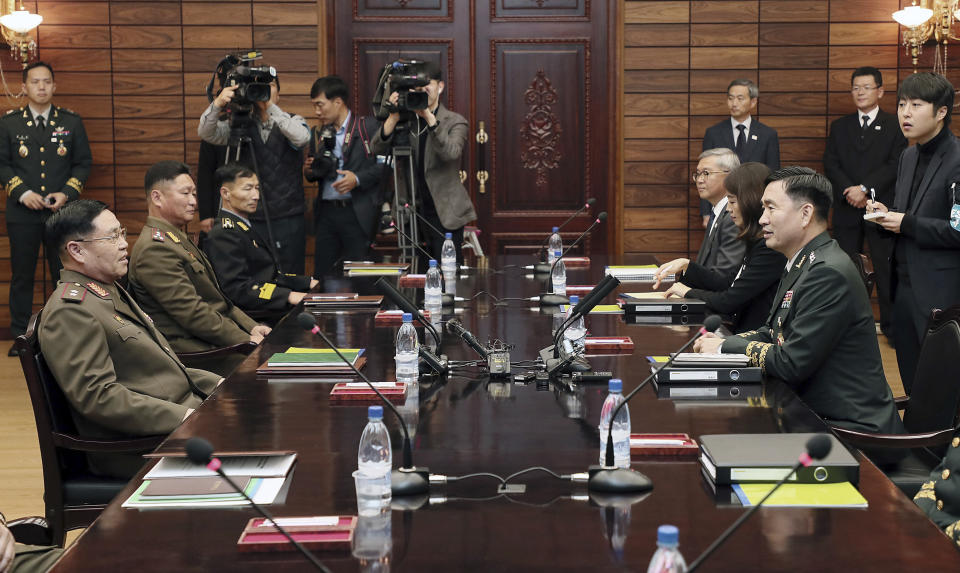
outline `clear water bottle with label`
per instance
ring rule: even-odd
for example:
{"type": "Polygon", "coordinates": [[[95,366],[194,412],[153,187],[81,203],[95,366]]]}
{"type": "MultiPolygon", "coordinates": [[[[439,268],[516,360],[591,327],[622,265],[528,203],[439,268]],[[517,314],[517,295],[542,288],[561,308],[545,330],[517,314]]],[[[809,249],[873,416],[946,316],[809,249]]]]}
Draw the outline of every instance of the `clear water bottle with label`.
{"type": "Polygon", "coordinates": [[[452,273],[456,273],[457,269],[457,260],[456,249],[452,237],[452,233],[447,232],[441,249],[441,269],[444,274],[452,273]]]}
{"type": "Polygon", "coordinates": [[[435,259],[429,260],[429,267],[426,274],[425,289],[425,296],[424,303],[426,308],[439,307],[442,305],[442,275],[435,259]]]}
{"type": "Polygon", "coordinates": [[[396,369],[396,378],[398,382],[404,382],[411,386],[417,384],[419,375],[418,367],[419,357],[419,343],[417,331],[413,324],[413,318],[411,313],[402,313],[402,324],[397,334],[395,359],[396,369]]]}
{"type": "Polygon", "coordinates": [[[603,404],[601,412],[601,418],[599,426],[600,440],[600,465],[605,465],[605,457],[607,445],[607,439],[611,421],[613,425],[612,435],[614,450],[614,463],[617,468],[629,468],[631,460],[630,455],[630,418],[628,405],[624,405],[617,415],[615,420],[611,420],[613,412],[624,399],[622,392],[622,379],[611,379],[608,384],[608,395],[603,404]]]}
{"type": "Polygon", "coordinates": [[[678,527],[671,525],[662,525],[658,527],[657,536],[657,549],[648,566],[647,573],[686,573],[687,569],[687,565],[683,557],[678,550],[678,527]]]}
{"type": "Polygon", "coordinates": [[[359,515],[377,515],[388,510],[392,499],[391,486],[392,452],[389,434],[383,420],[383,406],[369,406],[368,411],[368,422],[361,435],[358,452],[358,469],[355,478],[359,515]]]}
{"type": "Polygon", "coordinates": [[[548,263],[552,265],[557,258],[556,253],[558,251],[562,252],[562,239],[559,233],[559,228],[555,226],[552,229],[552,234],[548,241],[548,263]]]}
{"type": "MultiPolygon", "coordinates": [[[[586,329],[584,317],[581,316],[569,324],[564,333],[564,337],[571,342],[574,351],[579,353],[584,350],[585,341],[587,329],[586,329]]],[[[570,302],[566,314],[568,320],[572,315],[574,306],[579,303],[579,297],[575,295],[569,296],[570,302]]]]}
{"type": "Polygon", "coordinates": [[[555,251],[555,261],[551,274],[553,293],[558,295],[565,296],[566,292],[566,272],[565,265],[561,258],[561,251],[555,251]]]}

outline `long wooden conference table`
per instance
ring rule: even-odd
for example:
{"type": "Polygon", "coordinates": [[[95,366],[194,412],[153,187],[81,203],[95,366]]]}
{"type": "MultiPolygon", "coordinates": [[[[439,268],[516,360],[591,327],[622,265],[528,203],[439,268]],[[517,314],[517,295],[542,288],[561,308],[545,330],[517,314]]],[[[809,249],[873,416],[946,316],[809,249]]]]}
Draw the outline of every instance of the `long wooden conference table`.
{"type": "MultiPolygon", "coordinates": [[[[746,509],[715,497],[694,461],[645,461],[634,457],[633,468],[652,478],[655,488],[648,495],[614,503],[588,495],[585,484],[562,481],[538,470],[511,481],[527,486],[523,494],[497,495],[497,481],[483,476],[431,487],[429,498],[394,499],[394,509],[365,540],[380,544],[379,559],[358,559],[346,551],[317,554],[332,571],[644,571],[655,550],[656,528],[666,522],[680,527],[680,549],[689,563],[746,509]]],[[[599,458],[598,424],[606,383],[584,384],[572,391],[559,385],[493,380],[476,367],[421,384],[419,406],[404,409],[413,433],[415,463],[451,477],[487,471],[503,476],[531,466],[543,466],[561,475],[584,471],[599,458]]],[[[321,340],[296,325],[296,308],[203,406],[169,437],[159,451],[177,451],[190,436],[203,436],[219,450],[294,450],[299,453],[285,497],[268,508],[277,516],[356,515],[354,478],[358,440],[366,421],[366,404],[342,405],[329,401],[330,384],[258,380],[254,370],[267,356],[292,346],[324,346],[321,340]]],[[[701,571],[960,571],[960,551],[869,461],[862,459],[859,489],[870,505],[867,509],[762,509],[704,564],[701,571]]],[[[54,571],[309,571],[312,567],[297,553],[240,553],[235,545],[247,521],[255,515],[251,508],[138,510],[120,508],[141,481],[137,476],[68,551],[54,571]]],[[[685,432],[696,438],[704,434],[822,431],[825,426],[788,388],[769,382],[763,400],[748,402],[677,402],[657,398],[652,387],[644,388],[629,405],[633,432],[685,432]]],[[[512,360],[532,360],[550,341],[553,318],[530,303],[510,300],[499,303],[481,293],[456,314],[482,342],[496,338],[512,345],[512,360]]],[[[678,348],[696,332],[696,326],[628,325],[617,315],[591,315],[587,322],[592,335],[630,336],[636,345],[633,354],[589,357],[595,370],[608,370],[624,380],[625,394],[650,372],[644,356],[665,354],[678,348]]],[[[368,358],[364,373],[373,380],[393,380],[393,346],[397,327],[375,327],[372,311],[321,313],[317,324],[342,347],[365,347],[368,358]]],[[[528,277],[518,266],[531,263],[530,257],[491,258],[489,269],[463,271],[456,294],[469,298],[483,290],[499,298],[535,296],[545,290],[547,277],[528,277]]],[[[596,284],[606,261],[595,256],[589,269],[568,269],[568,284],[596,284]]],[[[444,333],[440,350],[456,361],[477,358],[459,338],[444,333]]],[[[324,290],[372,292],[372,278],[328,282],[324,290]]],[[[397,467],[401,434],[396,419],[386,413],[397,467]]],[[[624,283],[619,291],[638,289],[624,283]]]]}

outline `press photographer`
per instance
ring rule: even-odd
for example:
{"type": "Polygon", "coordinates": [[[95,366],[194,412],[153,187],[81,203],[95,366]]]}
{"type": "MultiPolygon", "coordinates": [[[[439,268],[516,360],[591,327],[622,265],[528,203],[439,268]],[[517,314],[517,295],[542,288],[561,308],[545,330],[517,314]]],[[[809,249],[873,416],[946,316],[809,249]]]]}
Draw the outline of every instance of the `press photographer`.
{"type": "Polygon", "coordinates": [[[302,149],[310,141],[310,133],[303,117],[283,111],[279,106],[279,80],[274,68],[251,66],[261,55],[257,52],[240,55],[228,55],[218,65],[207,91],[211,104],[199,119],[198,134],[206,142],[227,147],[225,162],[237,161],[253,169],[258,175],[261,187],[261,202],[251,220],[254,227],[264,236],[269,236],[284,273],[305,274],[305,199],[301,173],[302,149]],[[214,78],[219,79],[220,89],[214,98],[212,86],[214,78]],[[228,119],[217,119],[225,109],[228,119]]]}
{"type": "Polygon", "coordinates": [[[376,228],[376,219],[380,209],[380,180],[383,169],[370,147],[370,136],[379,128],[375,118],[354,115],[348,107],[349,92],[346,84],[339,76],[326,76],[315,80],[310,95],[320,125],[311,129],[308,156],[304,165],[304,174],[309,182],[318,182],[320,191],[314,204],[315,232],[314,275],[319,277],[326,273],[340,260],[364,260],[367,256],[376,228]]]}
{"type": "MultiPolygon", "coordinates": [[[[458,260],[462,263],[463,226],[477,217],[468,193],[459,176],[461,157],[468,139],[469,129],[467,119],[448,109],[438,100],[444,89],[440,67],[432,62],[396,62],[386,67],[381,77],[381,86],[374,98],[374,110],[384,109],[387,113],[379,130],[373,136],[372,147],[375,154],[390,155],[393,147],[408,144],[412,151],[416,207],[425,218],[442,231],[452,232],[458,260]],[[382,102],[382,92],[389,90],[388,105],[382,102]],[[391,82],[383,81],[385,77],[395,76],[391,82]],[[393,73],[400,68],[404,73],[393,73]],[[420,85],[408,87],[411,83],[420,85]]],[[[439,261],[443,238],[425,228],[420,234],[420,238],[426,241],[428,251],[439,261]]],[[[403,170],[394,165],[399,177],[406,177],[408,170],[403,170]]],[[[406,195],[398,193],[405,200],[406,195]]]]}

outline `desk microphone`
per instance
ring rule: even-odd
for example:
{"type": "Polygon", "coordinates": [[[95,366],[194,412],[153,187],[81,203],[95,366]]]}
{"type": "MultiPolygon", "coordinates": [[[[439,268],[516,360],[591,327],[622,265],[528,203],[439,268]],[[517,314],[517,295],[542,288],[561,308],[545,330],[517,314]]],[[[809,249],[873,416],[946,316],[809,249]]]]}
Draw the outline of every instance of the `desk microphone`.
{"type": "Polygon", "coordinates": [[[545,262],[539,262],[532,266],[535,273],[551,273],[556,264],[556,260],[562,259],[571,249],[577,245],[601,222],[607,219],[607,212],[600,212],[594,222],[584,231],[579,235],[575,241],[565,248],[560,257],[555,260],[553,264],[545,262]]]}
{"type": "Polygon", "coordinates": [[[311,553],[299,543],[284,529],[279,525],[266,509],[256,503],[223,471],[221,462],[218,458],[213,457],[214,449],[210,442],[200,437],[192,437],[185,443],[185,451],[189,460],[196,464],[205,466],[210,470],[215,472],[235,490],[243,496],[258,513],[262,516],[298,550],[316,569],[329,573],[328,569],[311,553]]]}
{"type": "Polygon", "coordinates": [[[460,336],[463,341],[472,349],[476,352],[485,360],[488,358],[489,351],[481,345],[472,333],[468,331],[464,328],[460,319],[454,318],[446,321],[446,328],[449,333],[460,336]]]}
{"type": "Polygon", "coordinates": [[[555,346],[567,328],[580,317],[587,314],[608,295],[620,285],[621,281],[613,275],[607,275],[576,305],[573,308],[570,315],[558,328],[554,338],[554,344],[555,346]]]}
{"type": "MultiPolygon", "coordinates": [[[[596,198],[591,197],[586,200],[585,204],[578,209],[567,219],[557,227],[558,231],[591,206],[596,203],[596,198]]],[[[542,262],[545,258],[546,250],[549,240],[553,233],[551,232],[543,242],[537,252],[542,262]]]]}
{"type": "Polygon", "coordinates": [[[815,460],[823,459],[829,454],[832,448],[832,442],[827,434],[816,434],[807,441],[805,446],[806,450],[799,458],[790,471],[757,503],[752,506],[747,512],[743,514],[710,545],[689,567],[687,571],[691,573],[698,567],[744,523],[752,515],[760,508],[762,504],[802,466],[807,467],[815,460]]]}
{"type": "Polygon", "coordinates": [[[613,422],[619,412],[629,401],[635,395],[654,377],[664,368],[672,364],[675,358],[704,334],[714,331],[720,327],[722,323],[721,317],[717,315],[710,315],[705,320],[703,325],[693,337],[688,341],[662,365],[653,372],[628,394],[624,398],[611,414],[604,462],[602,466],[598,465],[590,466],[589,470],[588,489],[594,491],[617,493],[636,491],[645,491],[653,488],[652,482],[647,476],[629,469],[615,467],[615,461],[612,433],[613,422]]]}
{"type": "Polygon", "coordinates": [[[392,494],[396,496],[417,495],[425,493],[429,490],[429,470],[425,467],[417,467],[413,465],[412,447],[407,426],[401,415],[394,405],[389,401],[351,361],[346,358],[329,338],[317,325],[314,316],[308,312],[303,312],[297,316],[297,323],[303,328],[322,338],[325,343],[370,387],[387,407],[397,418],[403,434],[402,451],[402,464],[400,468],[391,472],[391,486],[392,494]]]}

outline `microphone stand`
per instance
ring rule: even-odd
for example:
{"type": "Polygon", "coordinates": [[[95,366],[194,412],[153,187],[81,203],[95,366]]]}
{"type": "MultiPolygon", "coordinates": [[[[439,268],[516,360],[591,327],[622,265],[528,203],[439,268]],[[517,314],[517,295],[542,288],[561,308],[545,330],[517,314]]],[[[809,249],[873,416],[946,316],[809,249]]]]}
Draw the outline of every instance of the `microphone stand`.
{"type": "MultiPolygon", "coordinates": [[[[588,198],[584,205],[583,205],[562,223],[557,227],[558,231],[565,226],[581,213],[583,212],[596,202],[596,198],[588,198]]],[[[541,262],[544,262],[544,256],[546,253],[546,248],[552,235],[552,232],[542,243],[537,252],[541,262]]]]}
{"type": "Polygon", "coordinates": [[[351,369],[358,376],[369,386],[396,417],[403,433],[402,452],[402,464],[400,468],[391,472],[391,488],[393,495],[402,496],[423,494],[429,490],[429,470],[425,467],[416,467],[413,463],[411,440],[405,423],[400,413],[396,408],[351,361],[347,359],[325,333],[316,325],[316,321],[310,313],[305,312],[298,315],[298,321],[302,327],[319,336],[351,369]]]}
{"type": "MultiPolygon", "coordinates": [[[[403,236],[418,250],[429,260],[433,258],[425,249],[414,241],[413,241],[411,237],[399,229],[393,221],[391,221],[390,226],[394,228],[399,234],[403,236]]],[[[449,293],[442,293],[441,298],[442,306],[453,306],[456,300],[455,296],[449,293]]]]}
{"type": "Polygon", "coordinates": [[[544,362],[548,374],[565,371],[570,364],[576,362],[575,371],[589,371],[591,367],[589,362],[575,354],[563,356],[560,343],[564,332],[574,321],[586,314],[611,292],[620,285],[620,280],[611,275],[606,275],[571,311],[570,316],[563,321],[554,334],[551,345],[540,351],[540,355],[544,362]],[[560,362],[554,362],[560,357],[560,362]]]}
{"type": "Polygon", "coordinates": [[[570,250],[581,242],[599,223],[607,218],[607,214],[605,211],[598,214],[598,215],[594,222],[572,243],[561,253],[561,256],[556,259],[552,265],[545,262],[540,262],[533,265],[534,271],[536,273],[547,273],[552,274],[554,268],[559,260],[563,258],[570,250]]]}
{"type": "Polygon", "coordinates": [[[715,330],[722,324],[722,319],[716,315],[710,315],[706,320],[695,336],[688,341],[662,365],[653,372],[628,394],[613,411],[610,417],[604,463],[603,465],[593,465],[589,467],[588,490],[617,493],[648,491],[653,488],[653,483],[648,477],[641,473],[630,469],[615,467],[614,446],[612,436],[613,423],[617,415],[627,402],[643,388],[662,370],[673,362],[677,356],[685,350],[705,333],[715,330]]]}
{"type": "Polygon", "coordinates": [[[435,340],[438,347],[441,343],[440,337],[438,333],[431,323],[427,320],[417,307],[407,299],[388,282],[382,277],[374,283],[378,288],[399,307],[403,310],[412,314],[424,325],[425,329],[429,331],[435,340]]]}

